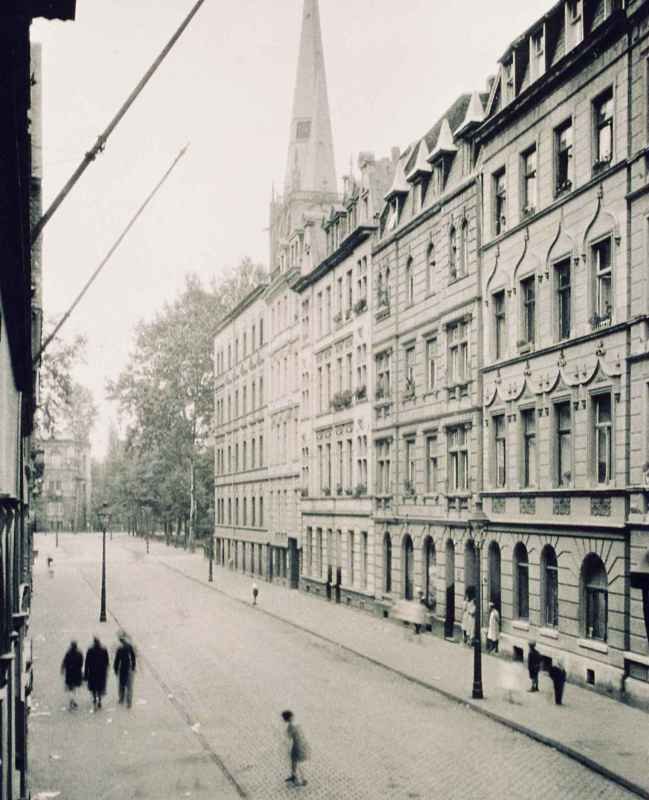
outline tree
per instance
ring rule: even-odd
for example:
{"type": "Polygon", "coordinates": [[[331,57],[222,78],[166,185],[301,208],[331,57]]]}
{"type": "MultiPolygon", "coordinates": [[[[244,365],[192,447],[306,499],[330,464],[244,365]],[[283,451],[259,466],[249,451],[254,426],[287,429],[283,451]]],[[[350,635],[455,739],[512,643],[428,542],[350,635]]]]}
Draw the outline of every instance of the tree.
{"type": "Polygon", "coordinates": [[[226,314],[261,281],[264,275],[263,269],[246,258],[237,270],[228,273],[220,283],[213,282],[206,288],[196,275],[187,275],[183,292],[171,303],[167,303],[151,322],[138,324],[132,354],[126,367],[115,381],[108,384],[108,396],[115,401],[126,424],[126,447],[139,465],[137,502],[153,506],[158,519],[176,519],[177,523],[185,522],[190,544],[195,536],[197,511],[204,516],[213,501],[213,453],[211,438],[214,398],[213,342],[218,326],[226,314]]]}

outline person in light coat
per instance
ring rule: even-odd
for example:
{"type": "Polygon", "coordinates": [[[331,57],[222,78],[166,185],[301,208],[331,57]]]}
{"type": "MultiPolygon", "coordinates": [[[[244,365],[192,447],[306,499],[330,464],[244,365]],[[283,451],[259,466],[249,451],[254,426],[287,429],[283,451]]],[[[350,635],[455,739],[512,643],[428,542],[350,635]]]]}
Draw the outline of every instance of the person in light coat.
{"type": "Polygon", "coordinates": [[[500,615],[494,603],[490,601],[489,606],[489,611],[487,635],[487,652],[498,652],[500,629],[500,615]]]}

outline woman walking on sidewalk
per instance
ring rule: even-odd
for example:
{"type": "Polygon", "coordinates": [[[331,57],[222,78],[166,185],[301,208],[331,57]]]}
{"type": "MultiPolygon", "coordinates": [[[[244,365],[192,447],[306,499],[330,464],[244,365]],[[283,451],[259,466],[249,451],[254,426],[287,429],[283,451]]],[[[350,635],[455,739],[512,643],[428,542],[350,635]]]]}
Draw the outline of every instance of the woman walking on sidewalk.
{"type": "Polygon", "coordinates": [[[93,645],[86,651],[84,674],[88,689],[92,695],[94,708],[99,709],[102,707],[101,697],[106,693],[107,676],[109,664],[109,660],[108,651],[103,646],[98,638],[94,636],[93,645]]]}
{"type": "Polygon", "coordinates": [[[70,711],[79,707],[75,698],[76,690],[81,686],[83,678],[83,655],[78,649],[76,641],[71,641],[69,648],[65,655],[61,665],[61,671],[64,675],[65,687],[70,694],[69,707],[70,711]]]}

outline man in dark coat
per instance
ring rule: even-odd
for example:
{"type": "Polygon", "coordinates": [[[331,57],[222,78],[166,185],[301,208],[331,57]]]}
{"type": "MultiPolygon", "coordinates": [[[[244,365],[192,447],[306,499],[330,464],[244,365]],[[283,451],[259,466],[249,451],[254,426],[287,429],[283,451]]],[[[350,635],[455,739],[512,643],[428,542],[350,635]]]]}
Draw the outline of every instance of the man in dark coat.
{"type": "Polygon", "coordinates": [[[562,704],[562,700],[566,679],[566,671],[561,661],[559,661],[550,668],[550,676],[553,682],[555,702],[555,704],[560,705],[562,704]]]}
{"type": "Polygon", "coordinates": [[[532,685],[529,691],[534,692],[539,691],[538,684],[539,675],[541,664],[541,655],[536,649],[536,645],[535,641],[529,641],[528,663],[528,670],[532,685]]]}
{"type": "Polygon", "coordinates": [[[84,675],[88,688],[92,695],[93,701],[93,706],[99,710],[102,706],[101,698],[106,693],[107,675],[109,664],[109,660],[108,651],[103,646],[98,638],[94,637],[92,646],[88,648],[85,659],[84,675]]]}
{"type": "Polygon", "coordinates": [[[78,705],[75,699],[76,690],[81,686],[83,673],[83,655],[78,649],[76,641],[71,641],[69,648],[65,655],[61,665],[61,671],[64,676],[65,685],[67,690],[70,693],[69,710],[77,709],[78,705]]]}
{"type": "Polygon", "coordinates": [[[114,661],[114,671],[118,678],[119,690],[119,703],[123,704],[125,700],[129,709],[132,705],[133,685],[133,674],[136,668],[136,657],[134,649],[124,633],[119,636],[120,646],[116,653],[114,661]]]}

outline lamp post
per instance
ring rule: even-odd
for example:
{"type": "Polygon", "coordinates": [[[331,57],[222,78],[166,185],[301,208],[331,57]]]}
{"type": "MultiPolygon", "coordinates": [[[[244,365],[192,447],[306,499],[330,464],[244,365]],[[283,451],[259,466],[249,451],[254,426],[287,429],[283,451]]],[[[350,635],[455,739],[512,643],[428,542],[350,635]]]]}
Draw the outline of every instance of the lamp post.
{"type": "Polygon", "coordinates": [[[211,506],[208,510],[209,526],[210,524],[209,535],[209,561],[208,582],[213,582],[213,573],[214,551],[214,510],[211,506]]]}
{"type": "Polygon", "coordinates": [[[474,665],[472,695],[472,699],[483,699],[482,672],[481,623],[481,599],[482,588],[481,565],[481,557],[484,540],[484,530],[485,520],[481,509],[471,523],[476,551],[477,572],[476,579],[476,596],[475,600],[476,608],[473,646],[474,650],[474,665]]]}
{"type": "Polygon", "coordinates": [[[110,514],[108,510],[108,503],[104,502],[101,507],[98,516],[102,530],[102,562],[101,585],[101,601],[99,622],[107,622],[106,607],[106,530],[107,524],[110,518],[110,514]]]}

